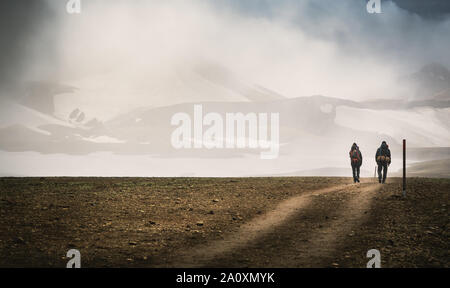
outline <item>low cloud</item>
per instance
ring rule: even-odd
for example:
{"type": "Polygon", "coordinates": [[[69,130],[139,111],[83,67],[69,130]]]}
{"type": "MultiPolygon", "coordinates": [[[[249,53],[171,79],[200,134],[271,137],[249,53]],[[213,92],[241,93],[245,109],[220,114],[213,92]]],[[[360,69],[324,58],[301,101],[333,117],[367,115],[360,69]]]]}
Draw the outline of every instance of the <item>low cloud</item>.
{"type": "MultiPolygon", "coordinates": [[[[31,6],[29,31],[11,30],[9,36],[20,35],[20,39],[9,46],[9,51],[15,51],[18,46],[27,48],[10,58],[8,68],[2,67],[3,81],[30,80],[78,83],[97,82],[94,88],[110,87],[122,91],[141,89],[151,91],[153,86],[168,79],[181,67],[188,70],[202,62],[213,62],[229,69],[244,81],[261,85],[288,97],[304,96],[318,94],[355,100],[402,97],[408,92],[397,85],[398,77],[411,73],[430,62],[438,62],[450,67],[450,56],[447,51],[450,46],[450,22],[448,18],[426,19],[398,7],[390,1],[383,2],[383,14],[367,14],[364,1],[266,1],[264,5],[257,6],[250,1],[245,4],[233,1],[94,1],[84,1],[81,15],[69,15],[60,1],[39,1],[31,6]]],[[[112,101],[127,102],[127,95],[117,96],[112,101]]]]}

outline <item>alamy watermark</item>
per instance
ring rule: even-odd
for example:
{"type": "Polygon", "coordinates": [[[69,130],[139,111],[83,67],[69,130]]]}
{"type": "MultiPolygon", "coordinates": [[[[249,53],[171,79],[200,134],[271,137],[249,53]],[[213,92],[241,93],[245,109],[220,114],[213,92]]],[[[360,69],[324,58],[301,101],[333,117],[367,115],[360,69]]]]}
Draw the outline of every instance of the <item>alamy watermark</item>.
{"type": "Polygon", "coordinates": [[[371,258],[367,263],[367,268],[381,268],[381,255],[379,250],[375,249],[372,249],[368,251],[366,256],[367,258],[371,258]]]}
{"type": "Polygon", "coordinates": [[[81,255],[80,251],[75,249],[72,249],[67,252],[66,257],[71,259],[67,262],[66,268],[81,268],[81,255]]]}
{"type": "Polygon", "coordinates": [[[374,13],[378,14],[382,13],[381,8],[381,0],[369,0],[366,6],[367,12],[370,14],[374,14],[374,13]]]}
{"type": "Polygon", "coordinates": [[[69,0],[66,5],[66,10],[68,14],[80,14],[81,12],[81,0],[69,0]]]}
{"type": "Polygon", "coordinates": [[[179,126],[172,132],[171,139],[171,144],[176,149],[199,149],[203,148],[210,149],[242,149],[246,148],[255,149],[266,149],[260,153],[261,159],[274,159],[278,157],[279,151],[279,113],[270,113],[270,124],[268,113],[248,113],[245,115],[242,113],[226,113],[225,118],[220,114],[211,112],[203,115],[203,105],[194,105],[194,115],[193,120],[188,113],[177,113],[172,116],[171,121],[171,126],[179,126]]]}

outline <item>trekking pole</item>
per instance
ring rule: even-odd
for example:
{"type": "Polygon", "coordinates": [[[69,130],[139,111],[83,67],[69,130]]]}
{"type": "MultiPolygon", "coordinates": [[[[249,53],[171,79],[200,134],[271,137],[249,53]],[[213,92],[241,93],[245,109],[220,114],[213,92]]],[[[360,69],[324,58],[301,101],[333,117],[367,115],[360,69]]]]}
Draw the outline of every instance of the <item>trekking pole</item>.
{"type": "Polygon", "coordinates": [[[376,184],[376,174],[377,168],[375,165],[374,172],[374,180],[376,184]]]}

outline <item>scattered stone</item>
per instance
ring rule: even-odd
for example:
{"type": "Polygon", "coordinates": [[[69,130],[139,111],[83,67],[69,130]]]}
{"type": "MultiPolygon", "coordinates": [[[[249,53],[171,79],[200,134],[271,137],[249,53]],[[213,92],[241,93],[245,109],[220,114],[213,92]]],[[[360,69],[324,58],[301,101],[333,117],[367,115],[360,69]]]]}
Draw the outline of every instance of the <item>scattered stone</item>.
{"type": "Polygon", "coordinates": [[[204,224],[204,222],[203,221],[199,221],[195,224],[198,226],[203,226],[204,224]]]}
{"type": "Polygon", "coordinates": [[[20,244],[24,244],[25,242],[25,240],[21,237],[16,237],[14,240],[15,243],[20,244]]]}
{"type": "Polygon", "coordinates": [[[212,210],[208,212],[208,214],[213,215],[214,213],[214,211],[212,210]]]}
{"type": "Polygon", "coordinates": [[[136,244],[138,243],[134,241],[130,241],[129,244],[129,245],[134,246],[138,245],[136,244]]]}
{"type": "Polygon", "coordinates": [[[213,199],[213,202],[216,203],[220,201],[219,199],[213,199]]]}

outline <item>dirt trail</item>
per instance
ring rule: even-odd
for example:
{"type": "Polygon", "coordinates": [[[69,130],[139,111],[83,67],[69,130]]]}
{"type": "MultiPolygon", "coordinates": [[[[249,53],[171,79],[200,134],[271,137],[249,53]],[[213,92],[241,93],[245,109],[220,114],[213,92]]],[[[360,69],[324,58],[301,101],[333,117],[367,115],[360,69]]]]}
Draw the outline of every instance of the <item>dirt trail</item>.
{"type": "Polygon", "coordinates": [[[366,186],[358,186],[350,188],[346,193],[349,198],[347,202],[341,207],[338,214],[324,227],[315,230],[310,236],[309,241],[296,242],[290,251],[295,250],[295,254],[285,255],[274,256],[271,266],[278,267],[323,267],[337,265],[332,257],[333,254],[346,237],[354,237],[356,228],[362,224],[367,216],[368,218],[371,203],[376,192],[380,190],[381,186],[377,184],[369,184],[366,186]],[[296,258],[291,256],[296,254],[296,258]]]}
{"type": "MultiPolygon", "coordinates": [[[[243,248],[253,242],[263,237],[278,227],[286,223],[303,209],[311,205],[314,197],[327,194],[332,192],[334,194],[339,193],[350,194],[350,200],[341,211],[340,215],[325,228],[313,233],[311,240],[307,242],[307,245],[300,243],[293,248],[298,251],[308,252],[304,254],[309,259],[312,257],[321,258],[332,253],[334,250],[336,240],[350,232],[352,227],[359,224],[364,212],[369,206],[374,193],[380,186],[368,183],[359,185],[341,185],[313,191],[297,196],[291,198],[282,202],[273,210],[259,217],[244,225],[236,232],[224,237],[224,239],[210,243],[206,246],[195,247],[187,252],[182,252],[178,261],[170,266],[181,267],[199,267],[214,261],[214,258],[222,256],[230,252],[243,248]]],[[[271,265],[278,267],[285,266],[292,267],[296,265],[284,257],[278,257],[279,261],[272,261],[271,265]]],[[[295,261],[300,260],[296,257],[295,261]]]]}

